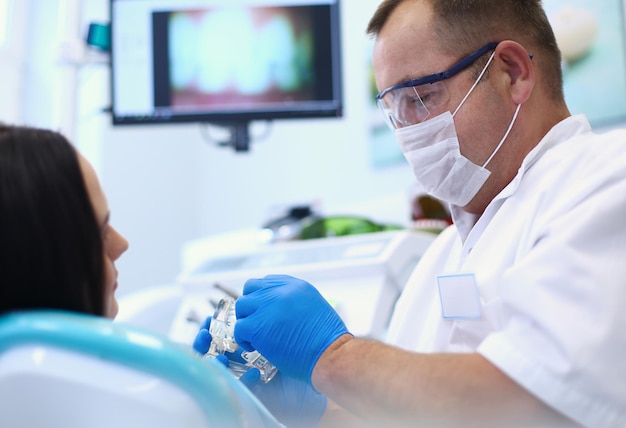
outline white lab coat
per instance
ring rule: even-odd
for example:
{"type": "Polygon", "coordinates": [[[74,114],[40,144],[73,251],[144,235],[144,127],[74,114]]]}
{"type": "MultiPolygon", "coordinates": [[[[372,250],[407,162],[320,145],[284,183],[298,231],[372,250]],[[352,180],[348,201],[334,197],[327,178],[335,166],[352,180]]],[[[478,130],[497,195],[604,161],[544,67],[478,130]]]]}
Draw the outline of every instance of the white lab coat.
{"type": "Polygon", "coordinates": [[[442,232],[421,260],[398,302],[389,328],[388,342],[418,352],[479,352],[509,376],[545,402],[583,425],[595,427],[626,427],[626,130],[618,130],[599,135],[593,134],[584,116],[573,116],[556,125],[525,159],[516,177],[491,203],[474,226],[475,217],[453,208],[454,225],[442,232]],[[474,273],[482,312],[479,319],[443,319],[437,283],[437,275],[474,273]]]}

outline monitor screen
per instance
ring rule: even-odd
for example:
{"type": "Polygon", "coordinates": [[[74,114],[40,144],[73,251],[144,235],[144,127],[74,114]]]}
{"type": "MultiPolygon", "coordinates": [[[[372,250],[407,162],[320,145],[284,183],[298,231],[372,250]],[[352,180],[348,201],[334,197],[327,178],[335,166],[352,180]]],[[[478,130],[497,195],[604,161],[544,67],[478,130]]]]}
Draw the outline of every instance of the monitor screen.
{"type": "Polygon", "coordinates": [[[322,117],[338,117],[342,115],[342,105],[339,27],[339,0],[111,0],[111,79],[113,124],[165,123],[172,122],[245,123],[253,120],[322,117]]]}

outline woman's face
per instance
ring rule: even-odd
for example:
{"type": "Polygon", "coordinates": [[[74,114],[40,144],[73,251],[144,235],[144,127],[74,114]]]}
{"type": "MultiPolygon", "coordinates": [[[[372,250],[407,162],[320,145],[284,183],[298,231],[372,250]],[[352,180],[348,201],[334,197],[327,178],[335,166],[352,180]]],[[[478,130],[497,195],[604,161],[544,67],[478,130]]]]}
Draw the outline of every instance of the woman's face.
{"type": "Polygon", "coordinates": [[[114,229],[109,223],[109,218],[110,214],[107,201],[94,170],[87,160],[83,156],[79,154],[79,163],[94,212],[102,233],[104,249],[104,288],[105,316],[112,319],[117,315],[118,309],[118,305],[114,294],[117,287],[117,272],[114,263],[128,248],[128,243],[125,238],[114,229]]]}

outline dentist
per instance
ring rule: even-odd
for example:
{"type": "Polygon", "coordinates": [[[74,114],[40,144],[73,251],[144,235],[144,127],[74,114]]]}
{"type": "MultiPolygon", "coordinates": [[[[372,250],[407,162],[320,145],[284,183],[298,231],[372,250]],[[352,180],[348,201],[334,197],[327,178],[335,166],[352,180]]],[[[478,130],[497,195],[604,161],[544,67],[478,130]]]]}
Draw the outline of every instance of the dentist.
{"type": "MultiPolygon", "coordinates": [[[[575,426],[606,427],[626,426],[626,262],[626,133],[623,129],[596,135],[583,115],[571,115],[563,98],[559,50],[540,0],[383,0],[366,29],[375,39],[373,62],[380,105],[419,183],[432,195],[448,203],[455,223],[440,234],[417,266],[395,308],[386,343],[354,337],[313,285],[294,277],[275,275],[247,281],[237,305],[236,339],[245,349],[258,349],[286,378],[297,379],[328,399],[327,412],[337,407],[355,417],[355,425],[453,427],[575,426]]],[[[302,393],[299,405],[305,407],[308,397],[302,393]]]]}

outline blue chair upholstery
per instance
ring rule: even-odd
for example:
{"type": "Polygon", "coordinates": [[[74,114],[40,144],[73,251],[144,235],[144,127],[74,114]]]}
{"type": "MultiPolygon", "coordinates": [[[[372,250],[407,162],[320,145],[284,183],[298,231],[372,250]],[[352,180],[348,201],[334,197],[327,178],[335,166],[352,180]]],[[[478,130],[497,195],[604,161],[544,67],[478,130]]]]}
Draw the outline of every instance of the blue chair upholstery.
{"type": "Polygon", "coordinates": [[[216,360],[200,358],[192,349],[150,332],[95,316],[57,311],[25,311],[0,315],[0,426],[37,427],[41,426],[120,427],[237,427],[277,427],[281,426],[257,399],[216,360]]]}

